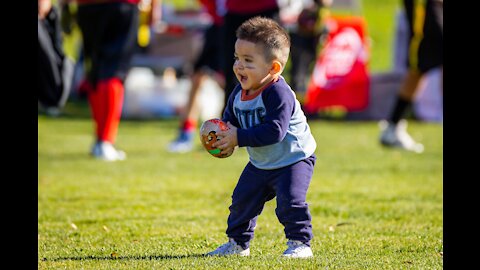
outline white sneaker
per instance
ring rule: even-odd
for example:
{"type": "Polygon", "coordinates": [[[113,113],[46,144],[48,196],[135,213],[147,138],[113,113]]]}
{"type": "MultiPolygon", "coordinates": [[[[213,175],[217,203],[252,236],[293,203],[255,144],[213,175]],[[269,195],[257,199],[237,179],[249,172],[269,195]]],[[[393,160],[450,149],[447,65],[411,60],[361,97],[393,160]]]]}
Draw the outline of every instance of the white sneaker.
{"type": "Polygon", "coordinates": [[[192,150],[193,146],[193,131],[189,132],[185,131],[181,131],[177,139],[176,139],[169,144],[167,150],[172,153],[184,153],[189,152],[192,150]]]}
{"type": "Polygon", "coordinates": [[[191,151],[193,147],[193,143],[189,141],[172,141],[168,146],[168,151],[172,153],[186,153],[191,151]]]}
{"type": "Polygon", "coordinates": [[[111,143],[107,142],[97,142],[92,149],[91,154],[97,159],[98,159],[106,161],[110,161],[125,160],[126,158],[126,153],[123,151],[115,149],[115,148],[111,143]]]}
{"type": "Polygon", "coordinates": [[[399,121],[397,125],[388,122],[383,120],[378,123],[382,131],[381,133],[380,140],[381,144],[388,147],[395,147],[414,152],[419,153],[423,153],[424,147],[422,144],[415,142],[407,132],[407,121],[403,120],[399,121]]]}
{"type": "Polygon", "coordinates": [[[55,107],[48,107],[45,109],[45,113],[49,116],[53,117],[57,117],[61,115],[61,110],[59,108],[55,107]]]}
{"type": "Polygon", "coordinates": [[[284,257],[293,258],[308,258],[313,257],[313,254],[311,248],[305,244],[300,241],[294,240],[288,240],[287,243],[288,248],[287,249],[283,254],[284,257]]]}
{"type": "Polygon", "coordinates": [[[229,242],[228,242],[222,245],[215,250],[206,254],[208,256],[223,256],[230,255],[249,256],[250,252],[249,248],[245,249],[244,249],[239,245],[231,238],[230,237],[229,242]]]}

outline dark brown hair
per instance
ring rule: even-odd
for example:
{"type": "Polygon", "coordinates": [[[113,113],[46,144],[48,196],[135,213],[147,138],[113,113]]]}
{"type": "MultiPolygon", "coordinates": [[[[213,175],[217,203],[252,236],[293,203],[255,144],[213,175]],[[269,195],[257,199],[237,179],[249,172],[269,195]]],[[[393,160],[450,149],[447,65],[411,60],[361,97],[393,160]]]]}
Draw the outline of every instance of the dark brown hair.
{"type": "Polygon", "coordinates": [[[246,21],[237,29],[236,34],[237,39],[245,40],[260,45],[264,48],[264,54],[267,61],[278,60],[284,67],[288,59],[290,48],[290,38],[287,32],[278,23],[271,19],[257,16],[246,21]]]}

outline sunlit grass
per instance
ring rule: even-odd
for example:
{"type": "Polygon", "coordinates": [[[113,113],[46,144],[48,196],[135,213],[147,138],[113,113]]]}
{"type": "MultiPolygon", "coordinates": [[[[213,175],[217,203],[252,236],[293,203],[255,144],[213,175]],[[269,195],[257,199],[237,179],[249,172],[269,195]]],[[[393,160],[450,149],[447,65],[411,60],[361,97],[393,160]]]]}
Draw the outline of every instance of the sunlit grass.
{"type": "Polygon", "coordinates": [[[83,105],[68,103],[65,117],[55,118],[38,116],[38,269],[303,269],[443,269],[443,263],[443,142],[442,125],[410,121],[409,129],[413,137],[424,143],[426,151],[421,155],[382,148],[377,142],[378,128],[376,122],[336,122],[321,120],[309,121],[318,145],[316,152],[318,158],[308,195],[315,239],[311,242],[315,257],[310,260],[285,260],[279,257],[286,246],[283,230],[274,213],[275,201],[268,202],[258,222],[255,238],[251,243],[251,258],[208,258],[200,256],[226,241],[225,232],[231,193],[248,158],[243,147],[228,159],[215,159],[203,150],[197,140],[195,150],[188,154],[169,154],[165,149],[168,142],[174,138],[178,122],[174,119],[121,122],[117,145],[128,153],[128,158],[125,162],[107,163],[93,160],[88,154],[93,138],[93,127],[87,108],[83,105]]]}

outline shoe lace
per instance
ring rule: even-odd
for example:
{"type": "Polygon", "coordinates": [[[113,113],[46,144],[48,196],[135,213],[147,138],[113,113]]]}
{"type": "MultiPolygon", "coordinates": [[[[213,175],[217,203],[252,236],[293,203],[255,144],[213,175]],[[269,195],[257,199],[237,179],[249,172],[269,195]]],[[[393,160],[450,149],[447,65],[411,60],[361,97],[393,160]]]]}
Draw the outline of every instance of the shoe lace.
{"type": "Polygon", "coordinates": [[[224,244],[219,247],[219,250],[222,250],[224,252],[232,252],[241,249],[239,245],[232,239],[229,239],[229,242],[228,242],[224,244]]]}
{"type": "Polygon", "coordinates": [[[287,247],[288,245],[289,249],[295,249],[303,245],[304,244],[300,241],[296,240],[288,240],[287,243],[287,247]]]}

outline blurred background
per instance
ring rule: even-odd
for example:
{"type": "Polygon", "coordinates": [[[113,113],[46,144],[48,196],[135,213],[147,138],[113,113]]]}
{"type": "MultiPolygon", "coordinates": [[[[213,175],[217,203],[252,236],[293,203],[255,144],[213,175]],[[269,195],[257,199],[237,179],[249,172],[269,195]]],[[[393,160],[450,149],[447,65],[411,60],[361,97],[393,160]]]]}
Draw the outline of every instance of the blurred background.
{"type": "MultiPolygon", "coordinates": [[[[204,40],[204,30],[212,23],[212,19],[197,0],[163,0],[158,8],[161,13],[161,20],[148,25],[148,9],[141,11],[138,38],[138,47],[131,61],[131,67],[125,83],[125,101],[122,112],[122,118],[161,118],[178,116],[186,105],[191,85],[190,77],[194,62],[201,50],[204,40]]],[[[407,29],[401,1],[397,0],[334,0],[329,7],[331,16],[361,19],[356,23],[362,31],[362,41],[366,55],[364,61],[365,68],[367,75],[362,79],[366,85],[364,92],[353,98],[358,100],[358,105],[351,108],[343,106],[341,100],[323,106],[313,104],[314,109],[310,113],[315,117],[351,120],[377,120],[386,118],[391,108],[405,71],[404,62],[406,50],[407,29]]],[[[440,72],[434,69],[423,81],[409,117],[419,120],[440,122],[443,118],[442,99],[439,80],[440,72]]],[[[82,94],[79,89],[83,74],[82,57],[81,34],[73,19],[68,33],[63,32],[63,45],[67,56],[76,64],[71,89],[66,107],[82,104],[82,94]]],[[[224,91],[212,80],[208,80],[202,87],[199,104],[209,104],[201,108],[201,118],[206,119],[219,116],[223,107],[224,91]]],[[[290,31],[295,31],[296,20],[301,11],[312,0],[279,0],[281,22],[290,31]]],[[[292,81],[290,75],[291,61],[289,61],[283,75],[288,82],[292,81]]],[[[303,104],[308,91],[296,91],[299,99],[303,104]]],[[[74,15],[76,11],[76,4],[71,4],[68,11],[74,15]]],[[[305,74],[305,82],[309,86],[311,74],[305,74]]],[[[306,63],[312,72],[313,63],[306,63]]],[[[53,1],[54,5],[59,5],[58,1],[53,1]]],[[[322,48],[318,48],[319,57],[322,48]]]]}
{"type": "MultiPolygon", "coordinates": [[[[323,42],[316,49],[315,61],[302,63],[309,70],[301,76],[306,89],[294,89],[309,118],[309,125],[317,143],[317,160],[308,198],[313,218],[315,260],[293,261],[279,260],[278,248],[284,245],[283,231],[275,214],[275,200],[267,202],[256,232],[254,256],[245,260],[203,258],[198,255],[211,250],[224,241],[225,224],[231,192],[249,157],[243,146],[227,159],[215,159],[201,145],[197,131],[193,132],[193,147],[188,154],[173,154],[167,147],[177,135],[192,87],[193,65],[205,41],[205,31],[213,22],[198,0],[161,0],[161,19],[152,23],[148,0],[141,1],[136,45],[125,80],[125,92],[118,143],[128,156],[127,161],[108,163],[91,158],[97,142],[94,117],[86,94],[81,87],[85,75],[81,32],[76,21],[77,6],[74,2],[62,8],[58,0],[51,1],[59,9],[61,29],[58,33],[70,73],[57,110],[47,110],[39,104],[38,119],[38,269],[324,269],[443,269],[443,127],[442,100],[439,69],[433,69],[423,78],[411,109],[406,116],[412,136],[426,146],[423,154],[391,150],[381,146],[378,120],[388,118],[406,71],[404,62],[408,35],[401,0],[333,0],[329,8],[323,42]],[[342,74],[333,77],[338,84],[329,92],[342,94],[329,96],[322,84],[327,68],[342,74]]],[[[199,95],[202,119],[221,116],[225,90],[214,80],[209,78],[202,84],[199,95]]],[[[291,35],[298,32],[299,15],[313,0],[278,0],[282,23],[291,35]]],[[[281,75],[291,84],[292,58],[281,75]]]]}

